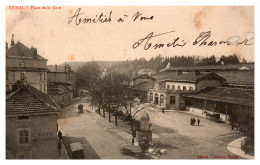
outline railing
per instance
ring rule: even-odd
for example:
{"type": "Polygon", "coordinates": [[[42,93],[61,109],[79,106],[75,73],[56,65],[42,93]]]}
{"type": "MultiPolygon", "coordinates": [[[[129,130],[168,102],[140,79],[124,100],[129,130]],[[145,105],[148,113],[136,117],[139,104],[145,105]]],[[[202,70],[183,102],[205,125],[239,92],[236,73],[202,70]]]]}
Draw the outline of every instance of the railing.
{"type": "Polygon", "coordinates": [[[42,68],[30,67],[15,67],[7,66],[6,69],[8,71],[12,71],[10,70],[15,71],[43,71],[44,72],[48,70],[46,68],[42,68]]]}

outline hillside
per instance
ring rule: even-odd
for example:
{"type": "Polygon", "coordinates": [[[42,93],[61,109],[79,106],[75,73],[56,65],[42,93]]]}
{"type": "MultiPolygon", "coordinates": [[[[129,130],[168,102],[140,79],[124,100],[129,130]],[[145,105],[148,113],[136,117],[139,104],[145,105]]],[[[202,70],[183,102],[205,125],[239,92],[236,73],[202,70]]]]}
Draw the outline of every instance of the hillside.
{"type": "MultiPolygon", "coordinates": [[[[101,68],[102,69],[109,67],[113,65],[116,65],[120,63],[122,61],[95,61],[101,68]]],[[[74,71],[77,71],[79,67],[83,66],[85,64],[89,62],[66,62],[66,64],[69,64],[74,71]]],[[[61,64],[59,65],[65,65],[63,64],[65,63],[61,64]]]]}

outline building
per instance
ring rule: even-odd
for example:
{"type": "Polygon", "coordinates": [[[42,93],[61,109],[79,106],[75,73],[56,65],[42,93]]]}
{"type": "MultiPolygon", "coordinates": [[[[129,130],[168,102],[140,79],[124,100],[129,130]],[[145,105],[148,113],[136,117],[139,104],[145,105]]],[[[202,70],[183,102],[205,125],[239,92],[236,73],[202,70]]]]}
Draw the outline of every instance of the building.
{"type": "Polygon", "coordinates": [[[149,102],[160,106],[169,109],[179,109],[184,110],[185,108],[185,97],[187,94],[194,93],[206,88],[211,87],[221,87],[222,85],[225,81],[223,78],[212,72],[202,72],[198,71],[192,72],[181,72],[179,71],[175,73],[168,72],[161,74],[150,76],[152,77],[156,80],[155,83],[154,88],[149,89],[148,92],[148,97],[149,102]]]}
{"type": "Polygon", "coordinates": [[[62,105],[67,103],[72,100],[76,93],[75,89],[74,76],[74,72],[72,71],[70,66],[65,64],[64,66],[53,65],[49,65],[47,66],[48,68],[48,93],[54,100],[58,105],[62,105]]]}
{"type": "Polygon", "coordinates": [[[11,92],[12,90],[12,85],[16,83],[17,80],[23,80],[40,91],[46,93],[47,93],[47,59],[44,58],[37,53],[37,49],[34,47],[29,48],[24,45],[20,42],[14,43],[14,35],[12,35],[11,43],[10,47],[8,47],[8,43],[6,43],[6,89],[7,93],[11,92]]]}
{"type": "Polygon", "coordinates": [[[193,72],[196,70],[202,72],[213,72],[224,78],[226,81],[224,85],[223,83],[224,86],[240,88],[244,88],[253,89],[254,87],[254,63],[243,63],[227,65],[211,65],[199,66],[181,67],[177,67],[171,66],[169,62],[168,64],[165,68],[160,71],[161,72],[165,73],[166,72],[171,72],[173,73],[178,71],[193,72]]]}
{"type": "Polygon", "coordinates": [[[147,91],[148,102],[155,104],[162,108],[181,110],[187,110],[193,113],[206,116],[206,113],[219,113],[222,120],[225,121],[228,119],[228,115],[234,110],[243,113],[254,113],[254,63],[247,64],[225,65],[198,66],[186,67],[172,67],[169,62],[168,65],[158,73],[153,75],[144,75],[134,78],[134,82],[136,90],[143,91],[147,91]]]}
{"type": "Polygon", "coordinates": [[[199,91],[198,93],[190,94],[185,96],[185,109],[193,113],[206,116],[205,110],[206,111],[211,114],[214,113],[218,113],[222,116],[220,116],[223,121],[227,121],[228,120],[228,116],[235,110],[235,111],[239,111],[241,114],[246,113],[253,113],[254,111],[254,90],[252,89],[236,88],[223,87],[219,87],[215,88],[210,88],[203,90],[199,91]]]}
{"type": "Polygon", "coordinates": [[[13,86],[13,91],[6,96],[6,158],[9,159],[53,159],[57,157],[57,134],[58,128],[57,119],[57,115],[60,111],[60,109],[54,101],[46,94],[40,91],[31,85],[20,80],[15,84],[13,86]]]}

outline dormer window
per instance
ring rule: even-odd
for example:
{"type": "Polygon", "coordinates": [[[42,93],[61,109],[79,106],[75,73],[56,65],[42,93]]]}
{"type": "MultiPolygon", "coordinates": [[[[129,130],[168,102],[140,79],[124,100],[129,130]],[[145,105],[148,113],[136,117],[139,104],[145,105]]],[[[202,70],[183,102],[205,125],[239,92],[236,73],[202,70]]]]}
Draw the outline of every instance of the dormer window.
{"type": "Polygon", "coordinates": [[[183,90],[186,91],[186,86],[183,86],[183,90]]]}
{"type": "Polygon", "coordinates": [[[175,85],[172,85],[172,89],[175,89],[175,85]]]}
{"type": "Polygon", "coordinates": [[[180,87],[179,84],[177,89],[180,90],[180,87]]]}

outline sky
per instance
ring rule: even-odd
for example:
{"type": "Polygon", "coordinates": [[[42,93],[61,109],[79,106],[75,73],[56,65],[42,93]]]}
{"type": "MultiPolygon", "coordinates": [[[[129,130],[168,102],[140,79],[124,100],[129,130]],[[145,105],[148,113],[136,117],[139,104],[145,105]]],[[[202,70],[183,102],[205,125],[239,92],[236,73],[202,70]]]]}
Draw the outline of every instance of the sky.
{"type": "Polygon", "coordinates": [[[254,61],[254,7],[248,6],[230,6],[226,7],[220,6],[137,6],[60,6],[60,10],[50,5],[50,9],[42,9],[43,5],[38,9],[31,9],[31,5],[26,9],[10,9],[7,5],[6,10],[6,40],[10,46],[12,33],[14,36],[15,42],[19,41],[28,47],[35,46],[38,50],[38,54],[49,60],[47,65],[60,64],[65,62],[78,61],[110,61],[133,60],[136,58],[144,58],[149,59],[158,55],[171,57],[170,56],[180,55],[189,56],[195,55],[204,57],[214,55],[218,58],[222,55],[228,55],[237,54],[241,60],[244,58],[248,61],[254,61]],[[198,38],[201,33],[211,31],[211,36],[207,39],[207,44],[211,41],[228,41],[235,44],[248,39],[248,45],[228,45],[224,44],[213,46],[199,46],[200,43],[193,45],[194,41],[198,38]],[[79,9],[82,14],[77,17],[77,23],[85,18],[98,18],[102,12],[104,18],[109,18],[110,13],[111,22],[106,22],[88,23],[76,25],[76,17],[73,17],[79,9]],[[152,33],[154,37],[150,38],[146,46],[150,43],[153,44],[149,49],[145,50],[146,37],[152,33]],[[178,38],[177,43],[185,46],[167,47],[167,43],[171,43],[178,38]],[[153,49],[156,43],[164,44],[164,47],[153,49]],[[141,15],[134,21],[133,17],[138,11],[141,15]],[[125,22],[118,22],[118,18],[122,18],[125,22]],[[140,20],[141,17],[151,18],[144,20],[140,20]],[[133,48],[133,44],[138,45],[139,42],[139,47],[133,48]],[[139,39],[145,39],[141,44],[139,39]],[[72,20],[69,24],[70,18],[72,20]]]}

